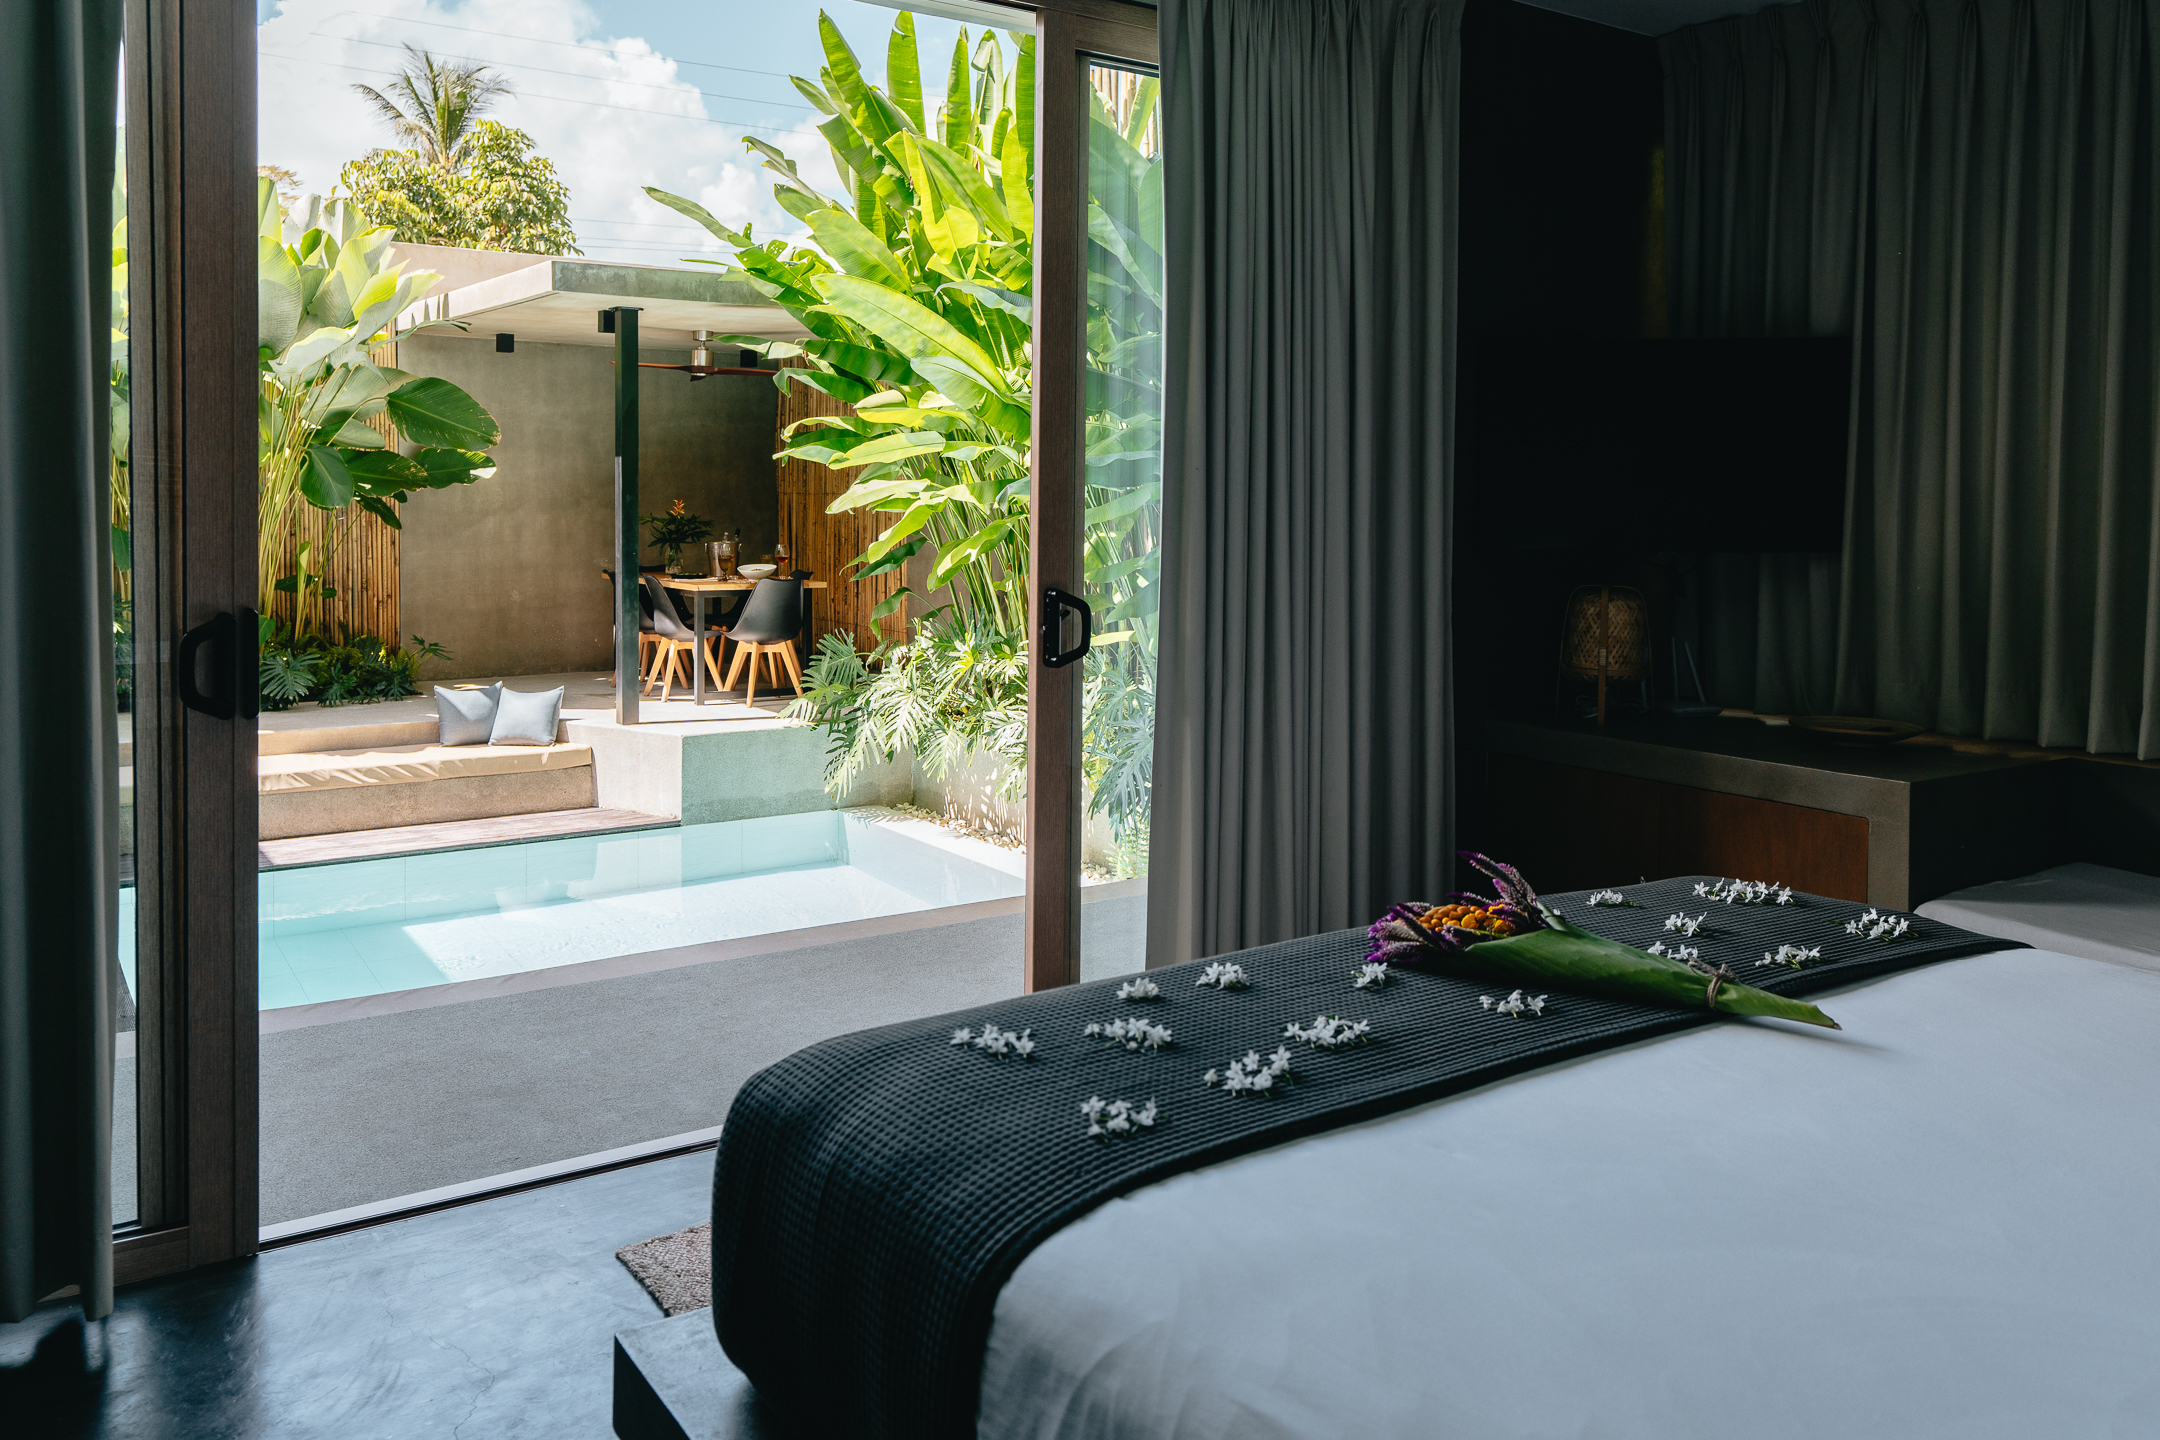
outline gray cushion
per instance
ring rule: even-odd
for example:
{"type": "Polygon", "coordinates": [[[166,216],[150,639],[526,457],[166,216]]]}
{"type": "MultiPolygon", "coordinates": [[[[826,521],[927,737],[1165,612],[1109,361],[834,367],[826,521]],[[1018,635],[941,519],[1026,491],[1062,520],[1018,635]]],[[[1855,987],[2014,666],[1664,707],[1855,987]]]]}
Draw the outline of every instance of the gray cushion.
{"type": "Polygon", "coordinates": [[[544,692],[529,692],[502,691],[489,744],[551,745],[555,743],[564,688],[558,687],[544,692]]]}
{"type": "Polygon", "coordinates": [[[480,745],[489,743],[495,725],[502,686],[497,683],[479,689],[449,689],[438,686],[434,690],[439,716],[439,744],[445,746],[480,745]]]}

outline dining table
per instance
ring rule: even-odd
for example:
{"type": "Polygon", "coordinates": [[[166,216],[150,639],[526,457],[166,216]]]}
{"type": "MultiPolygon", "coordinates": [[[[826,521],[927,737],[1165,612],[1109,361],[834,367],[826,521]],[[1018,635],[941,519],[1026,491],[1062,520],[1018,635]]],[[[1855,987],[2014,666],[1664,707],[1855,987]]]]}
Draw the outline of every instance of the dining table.
{"type": "MultiPolygon", "coordinates": [[[[662,574],[658,578],[663,589],[691,597],[692,633],[699,638],[699,644],[693,647],[693,704],[700,707],[704,702],[704,677],[707,670],[703,650],[707,597],[754,590],[757,581],[746,578],[689,577],[662,574]]],[[[802,626],[797,642],[798,658],[806,664],[811,654],[813,591],[827,589],[827,582],[811,579],[802,582],[804,590],[802,626]]],[[[755,668],[746,690],[746,703],[755,690],[755,668]]],[[[713,673],[715,691],[721,690],[723,683],[721,674],[713,673]]],[[[715,658],[724,660],[724,644],[715,658]]]]}

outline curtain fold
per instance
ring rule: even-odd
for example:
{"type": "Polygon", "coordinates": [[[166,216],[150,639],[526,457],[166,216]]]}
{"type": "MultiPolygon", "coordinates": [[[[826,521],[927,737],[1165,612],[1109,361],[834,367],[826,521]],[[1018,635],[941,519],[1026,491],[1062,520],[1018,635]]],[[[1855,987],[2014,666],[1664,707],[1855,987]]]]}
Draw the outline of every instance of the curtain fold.
{"type": "Polygon", "coordinates": [[[1147,948],[1153,966],[1371,921],[1390,902],[1451,889],[1454,869],[1449,602],[1460,0],[1166,0],[1161,8],[1168,292],[1163,580],[1147,948]]]}
{"type": "Polygon", "coordinates": [[[0,977],[0,1321],[21,1319],[46,1295],[74,1284],[89,1319],[111,1311],[110,1139],[113,1057],[110,976],[116,973],[117,739],[113,707],[106,466],[111,204],[121,11],[113,0],[18,0],[0,8],[0,977]]]}
{"type": "Polygon", "coordinates": [[[1723,700],[1761,710],[1878,714],[1965,734],[2160,758],[2160,180],[2160,0],[1810,0],[1676,32],[1660,42],[1667,71],[1669,283],[1677,335],[1852,335],[1855,381],[1846,542],[1841,556],[1722,557],[1706,570],[1706,646],[1723,700]]]}

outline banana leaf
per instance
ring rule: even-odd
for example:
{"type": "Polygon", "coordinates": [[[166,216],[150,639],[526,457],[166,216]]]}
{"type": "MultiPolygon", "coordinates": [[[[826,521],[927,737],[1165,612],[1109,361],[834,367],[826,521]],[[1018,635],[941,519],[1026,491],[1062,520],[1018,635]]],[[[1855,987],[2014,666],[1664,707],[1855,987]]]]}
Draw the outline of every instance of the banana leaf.
{"type": "MultiPolygon", "coordinates": [[[[1714,976],[1684,963],[1590,934],[1541,905],[1536,906],[1547,929],[1474,943],[1454,952],[1433,945],[1420,953],[1423,965],[1442,972],[1522,988],[1542,987],[1644,1004],[1692,1008],[1703,1007],[1714,976]]],[[[1813,1005],[1721,978],[1709,1008],[1728,1014],[1781,1018],[1837,1029],[1837,1022],[1813,1005]]]]}

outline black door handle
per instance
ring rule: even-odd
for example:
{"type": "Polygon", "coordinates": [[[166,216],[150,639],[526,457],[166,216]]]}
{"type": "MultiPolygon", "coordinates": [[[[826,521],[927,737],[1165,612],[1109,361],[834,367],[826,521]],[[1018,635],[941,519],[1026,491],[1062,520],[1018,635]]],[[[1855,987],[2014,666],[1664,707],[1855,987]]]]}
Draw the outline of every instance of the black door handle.
{"type": "Polygon", "coordinates": [[[1053,587],[1045,587],[1042,593],[1040,645],[1040,661],[1045,668],[1061,668],[1081,659],[1089,650],[1092,637],[1092,609],[1083,598],[1053,587]],[[1078,611],[1081,623],[1081,633],[1078,645],[1069,651],[1060,651],[1064,613],[1069,610],[1078,611]]]}
{"type": "Polygon", "coordinates": [[[238,615],[222,611],[182,634],[175,658],[178,691],[185,706],[218,719],[231,719],[237,714],[251,719],[259,713],[259,682],[256,665],[243,661],[252,658],[258,622],[255,611],[243,608],[238,615]],[[202,650],[209,646],[210,682],[207,691],[196,683],[202,650]]]}

